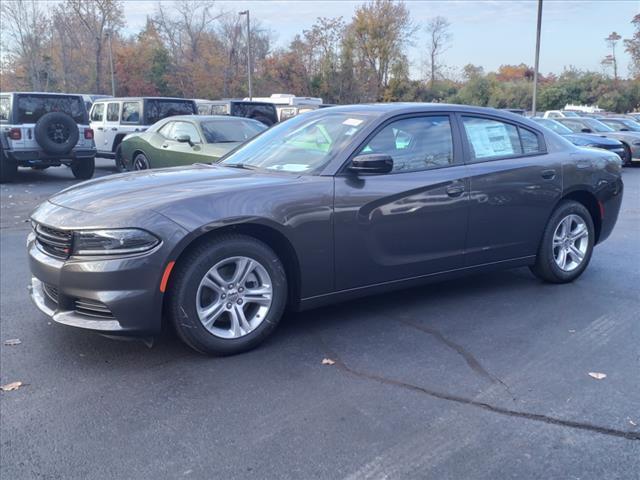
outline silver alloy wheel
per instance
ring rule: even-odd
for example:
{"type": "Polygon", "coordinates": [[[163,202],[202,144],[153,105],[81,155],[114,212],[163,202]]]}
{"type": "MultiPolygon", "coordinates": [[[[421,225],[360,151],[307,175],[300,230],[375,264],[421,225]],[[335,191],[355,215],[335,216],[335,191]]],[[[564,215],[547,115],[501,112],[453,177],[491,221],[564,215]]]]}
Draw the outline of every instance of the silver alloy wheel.
{"type": "Polygon", "coordinates": [[[553,239],[553,255],[557,266],[564,271],[569,272],[573,271],[581,265],[587,253],[589,241],[589,233],[587,225],[583,218],[574,214],[570,214],[563,218],[559,223],[554,232],[553,239]]]}
{"type": "Polygon", "coordinates": [[[264,320],[268,313],[271,306],[273,295],[272,281],[266,269],[256,260],[242,256],[226,258],[214,265],[201,280],[196,293],[196,308],[199,319],[204,327],[212,334],[219,338],[232,339],[243,337],[257,328],[264,320]]]}
{"type": "Polygon", "coordinates": [[[134,159],[134,161],[133,166],[135,171],[149,169],[149,165],[146,156],[142,154],[138,154],[134,159]]]}

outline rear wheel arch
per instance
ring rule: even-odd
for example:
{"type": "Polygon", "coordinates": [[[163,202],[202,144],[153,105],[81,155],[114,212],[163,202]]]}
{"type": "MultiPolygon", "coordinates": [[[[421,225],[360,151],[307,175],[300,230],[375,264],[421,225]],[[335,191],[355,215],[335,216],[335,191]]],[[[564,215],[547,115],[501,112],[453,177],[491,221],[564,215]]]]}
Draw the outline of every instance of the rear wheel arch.
{"type": "Polygon", "coordinates": [[[581,189],[579,190],[575,190],[565,194],[558,203],[564,200],[573,200],[583,205],[590,213],[593,223],[595,231],[595,240],[594,244],[597,244],[599,239],[602,225],[602,220],[599,202],[594,194],[587,190],[581,189]]]}
{"type": "MultiPolygon", "coordinates": [[[[287,279],[288,290],[287,301],[288,307],[295,308],[299,302],[300,296],[300,282],[301,276],[298,256],[294,247],[283,233],[273,227],[258,223],[237,223],[239,224],[226,225],[203,233],[191,239],[184,245],[179,246],[177,251],[170,257],[175,259],[174,269],[184,259],[189,252],[205,243],[215,241],[216,237],[227,234],[239,234],[248,236],[264,243],[274,251],[284,266],[287,279]]],[[[171,289],[171,276],[168,277],[167,292],[171,289]]]]}

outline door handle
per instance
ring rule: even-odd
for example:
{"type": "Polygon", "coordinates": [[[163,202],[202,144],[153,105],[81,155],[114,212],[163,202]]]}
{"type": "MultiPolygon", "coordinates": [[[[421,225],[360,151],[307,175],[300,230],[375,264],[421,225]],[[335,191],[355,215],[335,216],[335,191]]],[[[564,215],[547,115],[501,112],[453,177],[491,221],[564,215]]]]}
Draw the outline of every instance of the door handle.
{"type": "Polygon", "coordinates": [[[117,127],[112,127],[111,130],[113,131],[117,131],[117,127]]]}
{"type": "Polygon", "coordinates": [[[164,144],[163,143],[162,148],[167,148],[170,146],[168,144],[164,144]]]}
{"type": "Polygon", "coordinates": [[[549,180],[554,179],[556,175],[556,171],[552,169],[548,169],[550,170],[543,170],[541,173],[542,178],[545,179],[549,180]]]}
{"type": "Polygon", "coordinates": [[[102,127],[97,127],[97,130],[102,131],[105,129],[102,127]]]}
{"type": "Polygon", "coordinates": [[[452,186],[447,187],[446,192],[449,197],[457,197],[461,195],[465,191],[465,187],[461,185],[450,185],[452,186]]]}

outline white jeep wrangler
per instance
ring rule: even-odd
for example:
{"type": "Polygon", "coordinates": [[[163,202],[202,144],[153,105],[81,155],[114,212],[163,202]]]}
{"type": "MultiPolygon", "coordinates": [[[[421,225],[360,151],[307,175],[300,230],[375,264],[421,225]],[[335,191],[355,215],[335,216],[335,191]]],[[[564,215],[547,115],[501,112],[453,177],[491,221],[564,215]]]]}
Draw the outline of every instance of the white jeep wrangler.
{"type": "Polygon", "coordinates": [[[18,167],[30,167],[37,170],[42,170],[52,166],[66,165],[71,167],[74,177],[81,179],[90,179],[94,173],[96,151],[93,136],[93,132],[89,126],[85,104],[81,95],[53,93],[19,92],[1,92],[0,97],[0,179],[2,183],[11,181],[16,177],[18,167]]]}

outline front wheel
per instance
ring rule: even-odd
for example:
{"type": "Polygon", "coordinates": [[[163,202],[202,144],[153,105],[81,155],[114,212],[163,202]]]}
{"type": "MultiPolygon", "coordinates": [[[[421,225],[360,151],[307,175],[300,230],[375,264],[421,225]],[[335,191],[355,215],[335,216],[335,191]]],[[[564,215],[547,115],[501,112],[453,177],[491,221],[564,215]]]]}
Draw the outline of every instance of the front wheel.
{"type": "Polygon", "coordinates": [[[78,179],[85,180],[92,178],[94,174],[95,168],[95,157],[89,158],[82,158],[74,160],[71,165],[71,169],[74,177],[78,179]]]}
{"type": "Polygon", "coordinates": [[[252,349],[265,340],[274,330],[279,322],[285,307],[287,296],[287,281],[283,265],[273,250],[259,240],[243,235],[223,235],[215,238],[194,248],[176,267],[171,276],[169,290],[168,313],[178,334],[184,342],[199,352],[217,355],[231,355],[252,349]]]}
{"type": "Polygon", "coordinates": [[[127,168],[123,156],[121,144],[119,144],[116,148],[115,152],[114,153],[115,159],[115,163],[117,172],[122,173],[127,171],[127,168]]]}
{"type": "Polygon", "coordinates": [[[591,258],[595,239],[595,231],[592,218],[588,210],[580,203],[573,201],[562,201],[551,216],[545,229],[535,264],[531,269],[534,274],[545,281],[553,283],[566,283],[574,280],[580,276],[586,268],[591,258]]]}

